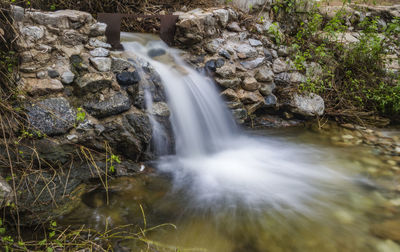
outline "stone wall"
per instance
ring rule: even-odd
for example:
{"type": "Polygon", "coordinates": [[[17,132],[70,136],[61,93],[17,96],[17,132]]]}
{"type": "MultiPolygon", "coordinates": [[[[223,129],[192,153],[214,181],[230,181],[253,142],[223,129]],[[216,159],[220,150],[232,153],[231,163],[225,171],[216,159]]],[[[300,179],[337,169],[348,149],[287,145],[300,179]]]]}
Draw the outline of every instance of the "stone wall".
{"type": "MultiPolygon", "coordinates": [[[[20,56],[20,70],[18,84],[21,98],[25,100],[24,104],[30,128],[39,136],[46,135],[63,144],[80,144],[104,152],[106,140],[117,154],[121,154],[136,162],[148,157],[151,138],[151,127],[143,106],[143,91],[140,87],[142,82],[135,69],[136,61],[124,59],[119,53],[110,51],[111,46],[106,43],[105,33],[106,25],[98,22],[88,13],[70,10],[64,10],[53,12],[45,12],[33,10],[27,10],[14,6],[13,11],[15,26],[20,34],[17,40],[18,52],[20,56]],[[78,113],[82,116],[77,118],[78,113]]],[[[154,85],[155,78],[151,78],[150,84],[154,85]]]]}
{"type": "MultiPolygon", "coordinates": [[[[307,77],[314,77],[319,66],[315,63],[312,71],[306,76],[297,71],[290,59],[290,51],[288,47],[275,45],[268,29],[273,25],[272,21],[267,19],[254,25],[254,31],[250,31],[241,23],[244,19],[243,14],[230,8],[212,9],[204,10],[198,9],[183,13],[178,12],[179,18],[177,25],[176,41],[192,53],[188,57],[188,61],[197,68],[204,69],[215,81],[221,89],[221,94],[227,102],[228,106],[239,123],[245,123],[255,112],[262,113],[273,113],[284,108],[290,112],[304,116],[313,116],[322,115],[324,111],[324,103],[321,97],[315,94],[305,95],[287,93],[289,100],[279,100],[275,92],[277,88],[286,89],[305,81],[307,77]],[[192,56],[194,53],[197,57],[192,56]]],[[[277,26],[278,33],[283,34],[277,26]]]]}

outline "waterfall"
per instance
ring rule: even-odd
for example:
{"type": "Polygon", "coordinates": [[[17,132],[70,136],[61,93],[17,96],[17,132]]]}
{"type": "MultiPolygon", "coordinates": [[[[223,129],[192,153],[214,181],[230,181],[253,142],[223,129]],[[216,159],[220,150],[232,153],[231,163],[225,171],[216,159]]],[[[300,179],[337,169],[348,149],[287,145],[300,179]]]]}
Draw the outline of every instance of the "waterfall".
{"type": "MultiPolygon", "coordinates": [[[[235,206],[236,204],[256,206],[267,205],[281,209],[290,209],[303,212],[312,210],[308,207],[310,202],[319,204],[318,197],[323,193],[332,191],[333,185],[344,182],[343,176],[331,170],[321,159],[324,153],[308,146],[291,144],[262,137],[251,136],[238,129],[229,111],[220,97],[214,83],[209,79],[188,66],[179,56],[179,51],[169,47],[161,41],[150,40],[146,43],[132,42],[122,42],[126,52],[135,54],[150,65],[158,74],[164,87],[169,108],[171,112],[170,119],[175,137],[176,147],[176,155],[161,157],[158,162],[158,169],[173,175],[175,189],[184,191],[197,207],[216,207],[223,205],[235,206]],[[148,55],[157,50],[166,54],[153,58],[148,55]]],[[[147,105],[151,107],[151,94],[146,94],[147,105]]],[[[160,133],[154,130],[155,138],[160,133]]]]}

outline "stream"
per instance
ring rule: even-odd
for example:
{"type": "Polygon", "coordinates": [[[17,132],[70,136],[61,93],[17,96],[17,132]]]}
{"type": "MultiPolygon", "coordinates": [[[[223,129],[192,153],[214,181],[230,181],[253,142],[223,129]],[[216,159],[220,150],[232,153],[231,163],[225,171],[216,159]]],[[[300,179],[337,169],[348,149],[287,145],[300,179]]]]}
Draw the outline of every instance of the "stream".
{"type": "MultiPolygon", "coordinates": [[[[146,171],[135,177],[121,177],[110,181],[108,194],[101,188],[88,192],[82,198],[79,207],[59,220],[63,225],[76,225],[85,224],[97,230],[128,224],[138,223],[144,228],[170,223],[146,233],[147,239],[183,251],[213,251],[217,252],[256,251],[392,251],[392,244],[373,236],[374,225],[387,217],[393,217],[387,200],[397,196],[391,191],[393,180],[386,176],[372,175],[371,171],[381,169],[387,165],[374,154],[371,148],[356,146],[343,148],[333,145],[330,138],[303,128],[277,129],[246,131],[236,126],[229,112],[219,97],[214,83],[186,65],[179,56],[179,51],[169,48],[160,41],[146,35],[122,34],[125,52],[135,54],[157,71],[164,86],[171,115],[170,119],[175,137],[176,155],[161,155],[149,164],[155,171],[146,171]],[[160,57],[148,57],[148,51],[163,49],[167,54],[160,57]]],[[[163,153],[164,143],[159,139],[164,133],[161,125],[150,119],[153,124],[153,138],[159,153],[163,153]]],[[[123,248],[137,249],[137,241],[121,241],[116,243],[116,250],[123,248]]],[[[151,93],[146,94],[147,109],[151,111],[154,102],[151,93]]]]}

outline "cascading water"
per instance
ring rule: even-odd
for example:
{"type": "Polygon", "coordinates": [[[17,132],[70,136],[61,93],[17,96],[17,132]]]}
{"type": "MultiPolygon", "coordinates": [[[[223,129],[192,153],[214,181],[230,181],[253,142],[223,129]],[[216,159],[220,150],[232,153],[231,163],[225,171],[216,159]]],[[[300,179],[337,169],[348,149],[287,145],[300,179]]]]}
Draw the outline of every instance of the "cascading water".
{"type": "MultiPolygon", "coordinates": [[[[158,163],[158,169],[173,174],[175,190],[184,190],[189,198],[197,204],[191,204],[197,208],[203,207],[207,208],[226,207],[234,207],[239,204],[254,207],[269,205],[277,209],[283,209],[305,213],[310,210],[307,204],[322,205],[318,197],[327,192],[334,192],[333,188],[346,181],[343,176],[331,170],[323,163],[321,158],[324,154],[309,147],[249,136],[240,131],[235,125],[234,121],[219,95],[213,82],[204,76],[187,66],[178,55],[179,51],[169,47],[161,41],[151,41],[145,45],[137,42],[123,42],[126,54],[131,52],[148,63],[159,75],[165,90],[169,107],[171,111],[171,120],[176,142],[176,155],[161,157],[158,163]],[[159,50],[167,52],[164,56],[152,58],[147,55],[152,50],[159,50]]],[[[151,96],[148,92],[146,96],[148,106],[152,105],[151,96]]]]}

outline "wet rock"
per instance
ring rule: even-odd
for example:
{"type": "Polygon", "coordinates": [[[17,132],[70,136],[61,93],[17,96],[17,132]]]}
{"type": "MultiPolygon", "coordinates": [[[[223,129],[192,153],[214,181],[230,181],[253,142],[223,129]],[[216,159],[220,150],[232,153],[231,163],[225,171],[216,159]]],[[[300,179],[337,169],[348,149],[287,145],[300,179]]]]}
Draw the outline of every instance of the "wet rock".
{"type": "Polygon", "coordinates": [[[74,81],[75,75],[75,74],[70,71],[68,71],[64,72],[61,76],[61,82],[64,84],[70,84],[74,81]]]}
{"type": "Polygon", "coordinates": [[[240,109],[236,109],[232,110],[232,114],[237,122],[240,124],[243,124],[247,119],[248,115],[246,110],[242,108],[238,108],[240,109]]]}
{"type": "Polygon", "coordinates": [[[324,100],[319,96],[313,93],[307,94],[299,94],[295,93],[293,97],[292,104],[291,102],[292,107],[291,111],[294,113],[297,113],[304,116],[319,116],[323,115],[324,111],[324,100]]]}
{"type": "Polygon", "coordinates": [[[130,61],[121,58],[115,57],[111,57],[112,63],[111,67],[111,71],[115,73],[125,71],[134,66],[133,65],[130,61]]]}
{"type": "Polygon", "coordinates": [[[225,64],[225,60],[221,58],[220,58],[216,60],[215,63],[216,68],[220,68],[221,67],[225,64]]]}
{"type": "Polygon", "coordinates": [[[264,62],[265,58],[264,57],[260,57],[258,58],[257,58],[253,60],[249,61],[241,62],[240,63],[244,68],[249,69],[253,69],[260,66],[264,62]]]}
{"type": "Polygon", "coordinates": [[[225,90],[221,93],[221,98],[222,96],[225,100],[230,101],[239,101],[238,95],[237,94],[233,89],[229,88],[225,90]]]}
{"type": "Polygon", "coordinates": [[[265,48],[263,49],[264,55],[266,60],[270,62],[273,62],[274,57],[273,56],[273,55],[269,49],[265,48]]]}
{"type": "Polygon", "coordinates": [[[168,105],[164,102],[157,102],[153,104],[151,111],[152,114],[157,116],[164,117],[169,117],[170,115],[170,111],[168,105]]]}
{"type": "Polygon", "coordinates": [[[242,44],[238,46],[237,45],[236,50],[237,54],[239,58],[244,59],[249,58],[256,57],[258,54],[257,50],[250,46],[251,45],[246,44],[242,44]]]}
{"type": "Polygon", "coordinates": [[[278,85],[282,86],[286,86],[290,84],[290,80],[291,76],[290,74],[286,72],[284,72],[277,74],[275,77],[275,83],[278,85]]]}
{"type": "Polygon", "coordinates": [[[254,47],[261,46],[263,45],[261,41],[260,40],[252,39],[247,40],[249,41],[250,45],[254,47]]]}
{"type": "Polygon", "coordinates": [[[113,47],[111,45],[100,40],[95,38],[90,38],[89,41],[89,45],[93,47],[100,47],[110,49],[113,47]]]}
{"type": "Polygon", "coordinates": [[[220,49],[219,51],[218,49],[218,54],[223,57],[227,59],[230,59],[231,57],[230,53],[226,50],[224,49],[220,49]]]}
{"type": "Polygon", "coordinates": [[[12,201],[12,193],[13,191],[11,187],[7,182],[5,179],[0,176],[0,208],[4,207],[6,204],[12,201]]]}
{"type": "Polygon", "coordinates": [[[25,78],[21,80],[24,84],[24,89],[31,95],[43,95],[52,93],[56,93],[62,91],[64,87],[60,81],[55,79],[47,79],[25,78]]]}
{"type": "Polygon", "coordinates": [[[51,78],[56,78],[60,76],[60,74],[58,73],[59,72],[53,69],[49,69],[51,70],[48,70],[48,76],[51,78]]]}
{"type": "Polygon", "coordinates": [[[119,92],[104,99],[104,101],[94,100],[90,101],[84,104],[84,108],[93,116],[98,118],[102,118],[107,117],[113,115],[119,114],[125,111],[129,110],[131,104],[129,98],[125,95],[119,92]]]}
{"type": "Polygon", "coordinates": [[[235,73],[236,73],[236,69],[235,65],[231,64],[225,64],[225,65],[217,69],[216,68],[216,72],[220,77],[225,78],[229,78],[234,77],[235,73]]]}
{"type": "Polygon", "coordinates": [[[241,102],[246,105],[247,104],[252,104],[257,103],[259,102],[264,103],[264,99],[262,95],[257,91],[253,92],[247,91],[241,89],[237,91],[238,96],[241,102]]]}
{"type": "Polygon", "coordinates": [[[265,96],[272,94],[273,90],[277,87],[276,86],[274,82],[269,82],[271,83],[262,83],[260,84],[260,88],[259,90],[262,95],[265,96]]]}
{"type": "Polygon", "coordinates": [[[118,84],[122,86],[126,86],[133,85],[139,82],[141,79],[137,71],[132,71],[134,72],[123,72],[116,75],[116,77],[118,84]]]}
{"type": "Polygon", "coordinates": [[[111,59],[107,57],[92,57],[91,59],[90,57],[90,62],[94,65],[97,70],[101,72],[109,72],[111,69],[111,59]]]}
{"type": "Polygon", "coordinates": [[[231,109],[245,108],[244,107],[244,105],[239,101],[233,101],[229,102],[226,102],[227,107],[231,109]]]}
{"type": "Polygon", "coordinates": [[[278,58],[273,61],[273,66],[272,68],[274,73],[279,73],[283,72],[288,71],[289,67],[287,63],[281,58],[278,58]]]}
{"type": "Polygon", "coordinates": [[[245,107],[247,111],[248,115],[250,115],[257,111],[258,109],[263,107],[264,103],[264,101],[260,101],[254,104],[246,105],[245,107]]]}
{"type": "Polygon", "coordinates": [[[259,89],[260,85],[254,77],[247,77],[243,80],[242,84],[242,88],[245,90],[250,91],[255,91],[259,89]]]}
{"type": "Polygon", "coordinates": [[[36,103],[31,103],[26,105],[27,114],[28,120],[30,124],[33,128],[38,130],[43,133],[50,136],[56,135],[63,134],[73,127],[76,119],[76,114],[73,110],[68,101],[62,97],[57,98],[49,98],[36,103]]]}
{"type": "Polygon", "coordinates": [[[105,49],[106,48],[98,47],[100,48],[96,48],[90,51],[89,54],[94,57],[105,57],[109,56],[110,53],[109,50],[105,49]]]}
{"type": "Polygon", "coordinates": [[[213,72],[217,71],[216,70],[216,61],[214,60],[210,60],[205,63],[205,68],[213,72]]]}
{"type": "Polygon", "coordinates": [[[114,77],[112,73],[87,73],[81,77],[77,78],[76,83],[79,89],[79,91],[83,94],[90,92],[96,92],[102,90],[102,89],[111,87],[113,80],[114,77]]]}
{"type": "Polygon", "coordinates": [[[161,48],[156,48],[158,49],[152,49],[148,51],[147,55],[152,58],[155,57],[156,57],[166,54],[166,51],[165,50],[161,48]]]}
{"type": "Polygon", "coordinates": [[[241,79],[237,78],[231,79],[224,79],[216,78],[215,81],[216,83],[225,88],[234,88],[240,85],[241,83],[241,79]]]}
{"type": "Polygon", "coordinates": [[[105,34],[106,29],[107,25],[104,23],[103,23],[98,22],[90,26],[90,36],[94,37],[99,36],[104,36],[105,34]]]}
{"type": "Polygon", "coordinates": [[[271,107],[275,107],[277,103],[277,97],[273,94],[269,94],[265,99],[265,103],[264,107],[270,108],[271,107]]]}
{"type": "Polygon", "coordinates": [[[237,22],[234,22],[230,23],[227,27],[228,30],[235,32],[241,32],[242,30],[237,22]]]}
{"type": "Polygon", "coordinates": [[[117,120],[113,120],[108,122],[104,125],[105,129],[102,134],[105,138],[110,144],[110,146],[118,152],[131,159],[136,161],[140,159],[150,144],[151,138],[152,133],[151,126],[148,116],[137,110],[133,110],[135,111],[129,112],[123,117],[117,120]]]}
{"type": "Polygon", "coordinates": [[[263,82],[270,82],[274,80],[274,74],[270,68],[265,66],[263,66],[256,70],[255,77],[258,81],[263,82]]]}

